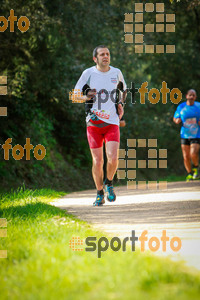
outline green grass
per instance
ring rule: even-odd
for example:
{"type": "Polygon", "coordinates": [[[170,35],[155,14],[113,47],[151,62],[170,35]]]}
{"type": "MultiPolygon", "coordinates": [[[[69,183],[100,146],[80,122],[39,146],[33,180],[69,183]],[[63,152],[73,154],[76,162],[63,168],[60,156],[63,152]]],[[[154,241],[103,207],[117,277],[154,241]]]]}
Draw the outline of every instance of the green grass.
{"type": "Polygon", "coordinates": [[[94,231],[90,225],[81,221],[59,209],[48,204],[53,199],[60,197],[64,194],[50,190],[39,190],[35,191],[20,189],[18,191],[0,195],[0,217],[8,220],[7,228],[8,236],[0,239],[0,249],[8,249],[8,259],[0,259],[0,272],[1,276],[0,293],[0,299],[42,300],[77,299],[109,299],[148,299],[153,300],[174,299],[178,300],[193,299],[199,299],[200,289],[200,273],[192,273],[183,264],[172,262],[167,259],[155,257],[147,253],[133,252],[130,249],[126,252],[114,252],[110,250],[104,253],[101,258],[97,258],[97,252],[76,252],[69,248],[69,241],[74,235],[84,239],[88,236],[95,236],[99,237],[106,234],[94,231]]]}
{"type": "Polygon", "coordinates": [[[185,181],[186,179],[186,177],[187,173],[186,175],[169,175],[166,177],[164,177],[158,180],[162,181],[172,182],[181,181],[185,181]]]}

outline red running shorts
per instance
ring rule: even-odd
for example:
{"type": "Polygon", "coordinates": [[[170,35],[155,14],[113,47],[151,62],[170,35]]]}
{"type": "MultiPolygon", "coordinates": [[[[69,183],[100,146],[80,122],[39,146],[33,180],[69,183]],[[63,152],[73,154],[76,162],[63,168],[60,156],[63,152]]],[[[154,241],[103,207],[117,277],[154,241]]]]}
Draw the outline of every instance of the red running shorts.
{"type": "Polygon", "coordinates": [[[110,125],[100,128],[102,127],[98,127],[92,126],[87,127],[87,136],[90,149],[97,148],[99,148],[103,146],[103,142],[113,141],[120,142],[120,133],[119,126],[117,125],[110,124],[110,125]]]}

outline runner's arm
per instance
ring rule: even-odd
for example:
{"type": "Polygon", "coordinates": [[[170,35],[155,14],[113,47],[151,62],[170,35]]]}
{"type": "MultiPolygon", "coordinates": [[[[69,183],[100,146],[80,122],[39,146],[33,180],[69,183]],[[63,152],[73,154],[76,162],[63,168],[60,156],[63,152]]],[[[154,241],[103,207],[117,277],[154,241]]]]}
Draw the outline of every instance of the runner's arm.
{"type": "Polygon", "coordinates": [[[127,91],[124,91],[122,95],[122,97],[118,104],[118,108],[117,106],[119,118],[121,120],[122,117],[124,113],[124,109],[123,106],[125,103],[125,102],[127,95],[127,91]]]}
{"type": "Polygon", "coordinates": [[[176,110],[173,117],[173,122],[176,124],[180,124],[182,121],[180,117],[180,115],[181,105],[179,105],[176,110]]]}
{"type": "Polygon", "coordinates": [[[81,102],[83,103],[88,101],[92,99],[96,94],[96,90],[94,89],[90,89],[88,85],[87,84],[88,79],[87,70],[85,70],[80,77],[73,91],[73,101],[76,102],[81,102]]]}

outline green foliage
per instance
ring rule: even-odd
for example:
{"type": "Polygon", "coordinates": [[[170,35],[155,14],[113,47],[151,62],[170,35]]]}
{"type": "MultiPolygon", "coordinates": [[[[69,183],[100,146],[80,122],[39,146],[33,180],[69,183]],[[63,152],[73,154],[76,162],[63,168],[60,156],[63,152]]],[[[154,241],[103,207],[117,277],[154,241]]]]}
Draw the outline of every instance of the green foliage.
{"type": "MultiPolygon", "coordinates": [[[[0,117],[1,127],[0,143],[3,144],[7,138],[13,138],[13,145],[19,144],[24,146],[27,136],[31,139],[32,145],[43,144],[47,150],[47,155],[43,161],[36,161],[32,156],[30,162],[23,160],[15,162],[11,156],[10,161],[4,161],[2,148],[0,151],[0,173],[1,185],[7,188],[24,182],[29,186],[35,186],[39,184],[44,187],[50,186],[71,188],[71,182],[77,181],[75,188],[92,187],[90,151],[88,145],[86,135],[84,106],[80,104],[72,104],[67,95],[74,87],[79,77],[84,69],[93,65],[92,56],[92,50],[99,44],[107,44],[111,52],[111,64],[121,69],[129,86],[131,82],[135,82],[136,87],[140,87],[143,81],[148,81],[148,88],[161,88],[162,81],[166,81],[170,89],[177,87],[184,93],[191,87],[195,89],[200,93],[198,84],[200,77],[199,65],[200,61],[199,53],[200,45],[200,9],[199,2],[186,0],[179,1],[165,1],[165,8],[167,12],[176,14],[176,34],[145,34],[144,44],[176,44],[176,54],[135,54],[133,44],[124,44],[124,13],[133,12],[134,1],[77,0],[62,1],[30,0],[26,2],[20,0],[15,3],[11,0],[2,1],[0,9],[0,15],[8,17],[10,9],[14,9],[15,14],[18,18],[23,15],[27,16],[30,21],[30,29],[24,33],[19,32],[15,21],[15,32],[6,31],[0,34],[0,75],[8,75],[8,96],[1,96],[1,106],[8,106],[8,117],[0,117]]],[[[147,100],[145,105],[139,104],[139,94],[136,94],[136,105],[131,104],[130,94],[128,94],[125,116],[128,125],[121,130],[121,146],[126,145],[126,138],[158,138],[159,147],[167,148],[170,154],[168,161],[169,167],[166,171],[166,176],[175,171],[181,174],[184,170],[180,151],[178,127],[172,124],[172,117],[176,107],[168,98],[168,105],[157,104],[153,105],[147,100]]],[[[155,14],[151,13],[144,14],[146,23],[155,23],[155,14]]],[[[147,172],[142,176],[149,177],[147,172]]]]}

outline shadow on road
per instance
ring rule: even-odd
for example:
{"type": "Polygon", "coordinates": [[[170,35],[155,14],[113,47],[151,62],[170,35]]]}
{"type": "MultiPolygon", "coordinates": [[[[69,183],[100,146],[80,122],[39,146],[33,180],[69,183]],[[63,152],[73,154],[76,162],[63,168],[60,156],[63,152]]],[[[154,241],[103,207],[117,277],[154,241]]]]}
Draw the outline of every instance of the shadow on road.
{"type": "Polygon", "coordinates": [[[98,207],[80,206],[76,206],[76,210],[75,208],[69,206],[65,208],[63,205],[62,209],[67,209],[68,213],[75,213],[76,217],[78,215],[82,219],[95,224],[117,224],[138,224],[146,224],[177,223],[200,222],[200,201],[187,201],[183,202],[177,201],[179,202],[152,203],[137,204],[118,205],[98,207]]]}

